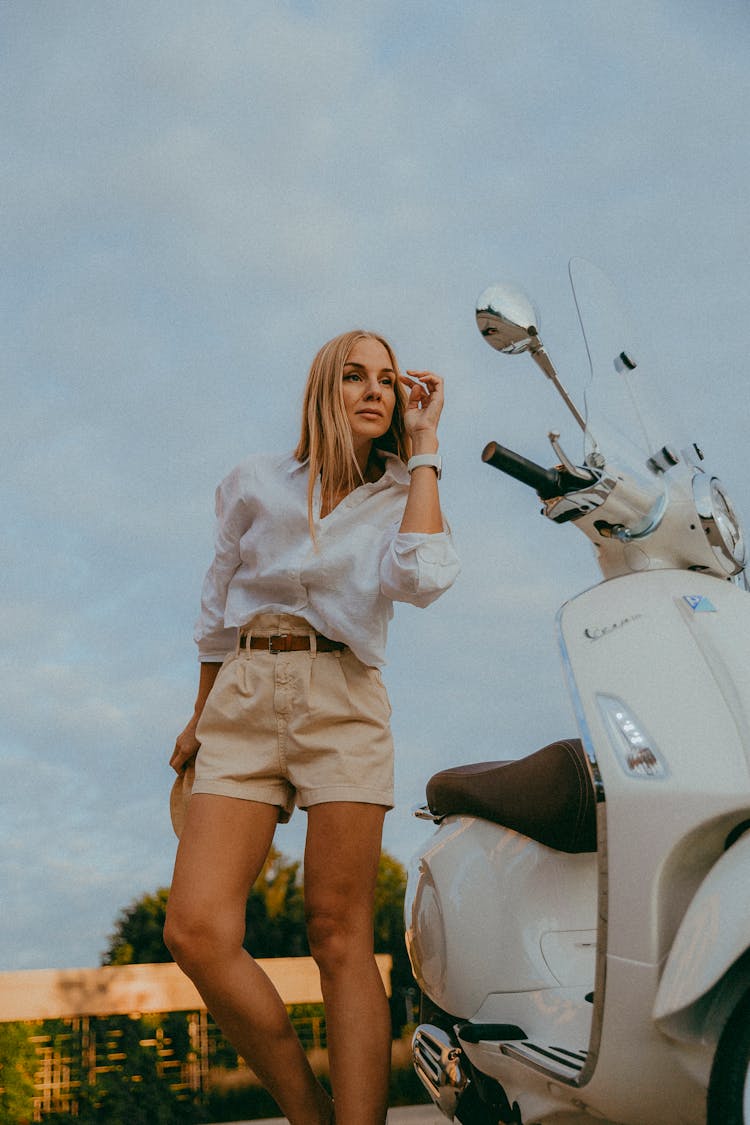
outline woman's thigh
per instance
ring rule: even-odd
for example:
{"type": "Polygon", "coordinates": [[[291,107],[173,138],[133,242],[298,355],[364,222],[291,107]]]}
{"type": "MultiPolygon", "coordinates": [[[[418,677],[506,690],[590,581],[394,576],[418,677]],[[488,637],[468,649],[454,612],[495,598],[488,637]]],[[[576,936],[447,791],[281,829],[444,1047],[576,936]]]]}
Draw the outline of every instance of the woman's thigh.
{"type": "Polygon", "coordinates": [[[279,815],[279,807],[259,802],[207,794],[194,794],[191,798],[186,821],[179,843],[168,907],[168,927],[230,929],[241,942],[244,936],[245,908],[249,893],[262,868],[270,849],[279,815]]]}
{"type": "Polygon", "coordinates": [[[309,807],[304,873],[305,904],[311,946],[342,942],[354,939],[360,949],[371,946],[375,886],[381,849],[382,829],[387,807],[355,802],[330,802],[309,807]]]}

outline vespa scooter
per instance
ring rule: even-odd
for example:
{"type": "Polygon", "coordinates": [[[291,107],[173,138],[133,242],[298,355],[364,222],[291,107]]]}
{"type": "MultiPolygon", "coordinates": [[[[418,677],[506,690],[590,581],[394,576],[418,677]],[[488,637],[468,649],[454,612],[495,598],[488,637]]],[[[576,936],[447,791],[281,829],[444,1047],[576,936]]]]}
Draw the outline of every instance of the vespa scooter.
{"type": "Polygon", "coordinates": [[[458,766],[435,775],[428,784],[426,815],[438,828],[411,862],[406,899],[406,937],[413,970],[423,993],[423,1020],[413,1036],[414,1068],[445,1116],[468,1125],[750,1125],[750,600],[744,578],[746,556],[743,530],[725,488],[706,468],[699,449],[652,445],[636,397],[638,375],[634,358],[619,341],[603,367],[582,310],[581,294],[609,283],[580,260],[571,264],[571,279],[592,367],[586,402],[617,400],[610,430],[587,409],[583,415],[563,387],[539,336],[539,317],[525,294],[505,286],[492,286],[478,299],[477,323],[485,340],[504,354],[528,353],[560,392],[584,438],[581,456],[571,459],[551,433],[557,466],[549,470],[492,441],[482,459],[536,491],[548,519],[577,527],[593,543],[604,581],[562,605],[557,622],[562,662],[579,727],[576,738],[560,740],[528,757],[458,766]]]}

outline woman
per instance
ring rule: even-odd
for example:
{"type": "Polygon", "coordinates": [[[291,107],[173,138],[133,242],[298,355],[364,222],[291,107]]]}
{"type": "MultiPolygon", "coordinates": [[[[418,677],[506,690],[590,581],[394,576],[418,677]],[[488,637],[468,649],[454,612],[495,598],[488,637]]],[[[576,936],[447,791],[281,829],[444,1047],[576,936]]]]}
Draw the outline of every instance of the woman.
{"type": "Polygon", "coordinates": [[[251,456],[218,486],[216,554],[205,581],[197,631],[201,673],[195,712],[176,742],[171,764],[179,772],[196,756],[196,777],[179,845],[164,937],[176,961],[194,981],[217,1023],[273,1096],[292,1125],[326,1125],[334,1120],[332,1101],[313,1074],[275,988],[243,948],[246,900],[267,856],[277,823],[288,819],[295,803],[308,811],[303,883],[309,944],[320,971],[326,1012],[331,1078],[339,1125],[381,1125],[385,1121],[390,1057],[390,1023],[386,997],[373,955],[373,900],[384,816],[393,803],[390,709],[379,672],[394,599],[425,606],[452,584],[459,567],[440,509],[437,427],[443,404],[443,380],[428,371],[401,375],[390,344],[377,335],[356,330],[332,339],[316,356],[307,379],[300,441],[293,457],[251,456]]]}

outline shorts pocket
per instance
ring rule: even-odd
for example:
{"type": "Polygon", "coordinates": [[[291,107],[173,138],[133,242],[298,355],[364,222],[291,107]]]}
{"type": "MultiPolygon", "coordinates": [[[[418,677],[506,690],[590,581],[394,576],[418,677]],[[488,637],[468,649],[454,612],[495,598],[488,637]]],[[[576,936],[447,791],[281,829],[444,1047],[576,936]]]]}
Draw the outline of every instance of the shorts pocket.
{"type": "Polygon", "coordinates": [[[353,708],[364,716],[370,716],[379,721],[388,722],[392,713],[389,697],[379,669],[364,664],[349,651],[342,655],[340,663],[348,686],[353,708]]]}

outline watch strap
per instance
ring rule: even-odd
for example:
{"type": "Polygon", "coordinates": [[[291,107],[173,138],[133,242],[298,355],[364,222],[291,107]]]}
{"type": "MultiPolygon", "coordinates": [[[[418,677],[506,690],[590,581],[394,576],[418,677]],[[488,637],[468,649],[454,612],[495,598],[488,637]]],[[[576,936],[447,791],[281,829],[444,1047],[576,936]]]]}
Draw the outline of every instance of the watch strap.
{"type": "Polygon", "coordinates": [[[410,457],[407,463],[407,469],[410,474],[416,468],[426,466],[433,468],[437,474],[437,478],[441,480],[442,472],[442,458],[440,454],[436,453],[428,453],[424,454],[418,454],[410,457]]]}

